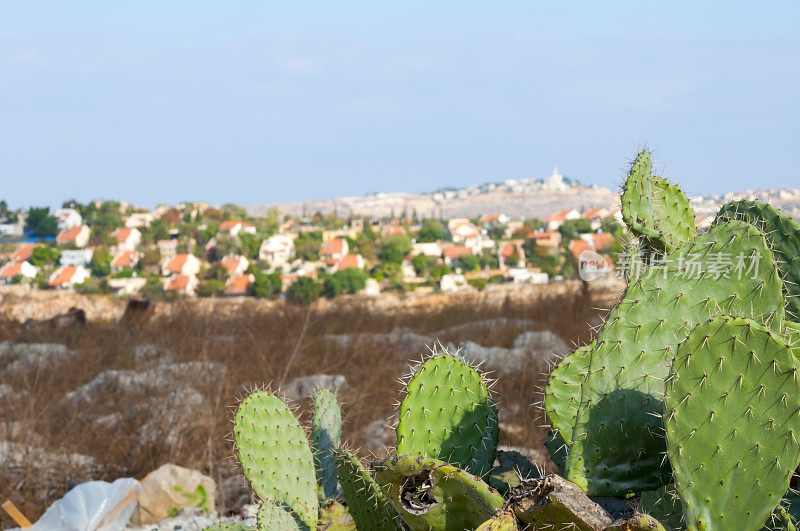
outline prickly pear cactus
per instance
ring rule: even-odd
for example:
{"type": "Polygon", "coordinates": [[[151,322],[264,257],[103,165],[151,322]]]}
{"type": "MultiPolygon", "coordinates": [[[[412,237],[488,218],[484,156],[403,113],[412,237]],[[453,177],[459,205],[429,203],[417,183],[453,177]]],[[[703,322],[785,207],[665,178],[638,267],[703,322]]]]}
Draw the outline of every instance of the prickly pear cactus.
{"type": "Polygon", "coordinates": [[[664,446],[662,414],[664,382],[669,373],[669,363],[679,343],[695,325],[720,312],[753,317],[779,330],[783,328],[784,304],[777,267],[763,235],[757,228],[740,221],[732,221],[717,226],[669,255],[662,265],[652,264],[638,280],[628,286],[624,298],[609,316],[590,354],[589,373],[582,387],[573,433],[565,463],[567,478],[594,496],[610,496],[655,489],[671,481],[669,468],[663,458],[664,446]]]}
{"type": "Polygon", "coordinates": [[[287,506],[305,526],[313,530],[316,526],[318,507],[317,491],[312,453],[305,434],[294,415],[280,398],[261,390],[250,395],[241,402],[235,416],[234,437],[238,456],[244,473],[260,499],[287,506]]]}
{"type": "Polygon", "coordinates": [[[719,211],[715,219],[715,223],[723,222],[732,219],[738,219],[754,225],[762,231],[772,248],[775,257],[778,263],[778,268],[784,281],[784,292],[786,296],[786,305],[787,315],[790,320],[800,321],[800,224],[777,209],[761,201],[741,200],[725,204],[719,211]]]}
{"type": "Polygon", "coordinates": [[[675,531],[682,531],[686,529],[685,519],[683,513],[682,501],[677,493],[673,484],[668,484],[654,491],[646,491],[641,493],[639,497],[641,511],[652,516],[664,525],[668,530],[675,531]]]}
{"type": "Polygon", "coordinates": [[[476,475],[485,476],[493,465],[499,434],[497,410],[485,382],[478,372],[452,354],[433,355],[420,365],[407,384],[406,395],[400,404],[399,421],[396,429],[398,454],[437,458],[476,475]]]}
{"type": "Polygon", "coordinates": [[[269,501],[263,501],[257,513],[257,522],[259,531],[265,531],[269,530],[280,531],[308,531],[308,528],[300,523],[288,508],[280,504],[269,501]]]}
{"type": "Polygon", "coordinates": [[[633,233],[649,242],[650,246],[657,251],[670,252],[683,245],[695,237],[696,233],[694,212],[687,198],[679,188],[662,178],[652,175],[651,152],[645,148],[638,155],[632,165],[621,195],[621,209],[624,220],[633,233]]]}
{"type": "Polygon", "coordinates": [[[477,477],[437,459],[409,456],[401,456],[376,461],[372,466],[374,476],[382,491],[411,530],[427,530],[474,529],[494,515],[504,502],[502,496],[477,477]]]}
{"type": "Polygon", "coordinates": [[[344,497],[347,503],[348,509],[358,529],[367,529],[379,531],[390,531],[398,529],[397,521],[398,517],[396,512],[386,499],[378,485],[357,457],[347,450],[341,448],[334,450],[335,464],[344,497]]]}
{"type": "Polygon", "coordinates": [[[677,490],[683,500],[688,529],[760,529],[787,489],[792,473],[800,463],[800,382],[798,378],[798,362],[792,355],[786,342],[771,330],[749,319],[720,316],[698,325],[680,346],[675,357],[665,399],[665,418],[668,456],[674,470],[677,490]]]}
{"type": "Polygon", "coordinates": [[[236,522],[234,523],[224,522],[220,522],[207,527],[202,531],[255,531],[255,529],[251,527],[241,523],[236,522]]]}
{"type": "Polygon", "coordinates": [[[323,500],[336,496],[338,480],[334,462],[333,450],[341,444],[341,428],[342,424],[340,407],[333,393],[327,389],[321,389],[314,396],[313,407],[312,436],[315,468],[318,482],[321,487],[323,500]]]}
{"type": "Polygon", "coordinates": [[[545,388],[544,408],[553,431],[564,443],[572,440],[572,431],[576,418],[576,414],[580,401],[580,389],[589,372],[590,355],[595,346],[595,342],[579,348],[561,360],[559,364],[552,370],[545,388]]]}

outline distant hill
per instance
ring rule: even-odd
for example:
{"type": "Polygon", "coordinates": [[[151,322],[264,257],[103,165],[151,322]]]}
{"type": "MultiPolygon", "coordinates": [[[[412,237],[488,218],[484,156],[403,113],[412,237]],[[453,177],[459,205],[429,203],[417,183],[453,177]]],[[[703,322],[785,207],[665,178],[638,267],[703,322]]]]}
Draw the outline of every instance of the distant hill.
{"type": "Polygon", "coordinates": [[[362,196],[256,205],[245,207],[250,215],[262,216],[271,208],[278,208],[281,212],[295,216],[312,215],[318,211],[324,213],[337,212],[339,216],[390,217],[405,215],[412,216],[415,210],[419,217],[472,217],[484,214],[505,214],[514,218],[546,217],[558,211],[568,209],[587,210],[592,208],[609,207],[618,202],[618,194],[604,187],[583,184],[564,177],[555,170],[552,176],[542,179],[511,180],[500,183],[490,183],[462,188],[449,188],[423,193],[381,193],[362,196]]]}

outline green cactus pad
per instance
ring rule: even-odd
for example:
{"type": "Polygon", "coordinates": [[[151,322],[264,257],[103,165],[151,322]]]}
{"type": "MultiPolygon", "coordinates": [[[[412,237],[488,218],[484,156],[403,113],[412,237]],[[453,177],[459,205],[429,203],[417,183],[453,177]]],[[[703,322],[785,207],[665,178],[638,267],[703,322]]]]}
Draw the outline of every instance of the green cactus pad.
{"type": "Polygon", "coordinates": [[[333,393],[327,389],[321,389],[314,395],[313,406],[312,434],[315,468],[318,482],[321,487],[323,499],[333,498],[337,492],[338,480],[334,463],[333,450],[341,444],[341,428],[342,424],[340,407],[333,393]]]}
{"type": "Polygon", "coordinates": [[[670,252],[683,245],[695,237],[696,233],[694,212],[687,198],[679,188],[662,178],[652,176],[651,153],[645,149],[639,153],[632,165],[620,199],[623,218],[633,233],[644,239],[657,251],[670,252]]]}
{"type": "Polygon", "coordinates": [[[519,528],[517,521],[513,513],[509,512],[502,512],[496,516],[482,523],[475,531],[517,531],[519,528]]]}
{"type": "Polygon", "coordinates": [[[405,396],[400,405],[399,421],[396,429],[398,454],[437,458],[476,475],[486,476],[494,462],[499,433],[497,410],[484,381],[478,372],[453,355],[445,354],[432,356],[420,366],[408,383],[405,396]]]}
{"type": "Polygon", "coordinates": [[[345,449],[336,449],[334,453],[336,470],[341,484],[343,495],[347,503],[348,510],[356,525],[359,529],[384,530],[389,531],[398,529],[397,521],[398,517],[397,513],[387,501],[378,485],[357,457],[345,449]]]}
{"type": "Polygon", "coordinates": [[[573,429],[580,400],[580,394],[581,386],[589,373],[590,354],[596,343],[592,343],[579,348],[565,358],[552,370],[545,388],[544,408],[553,431],[563,442],[571,442],[573,429]]]}
{"type": "Polygon", "coordinates": [[[293,531],[308,531],[308,528],[300,523],[290,509],[280,504],[270,501],[264,500],[259,508],[257,515],[258,530],[293,531]]]}
{"type": "Polygon", "coordinates": [[[686,529],[681,500],[677,493],[673,484],[668,484],[654,491],[646,491],[641,493],[639,497],[642,512],[649,514],[660,522],[670,531],[682,531],[686,529]]]}
{"type": "Polygon", "coordinates": [[[294,415],[280,398],[263,390],[250,395],[240,403],[235,416],[234,436],[238,455],[244,474],[260,498],[287,506],[307,528],[314,529],[317,521],[318,503],[313,458],[306,436],[294,415]]]}
{"type": "Polygon", "coordinates": [[[615,496],[655,489],[671,481],[669,468],[662,456],[665,450],[662,417],[664,382],[669,373],[669,363],[679,343],[695,325],[718,313],[752,316],[760,322],[768,322],[778,330],[783,329],[784,311],[781,284],[776,265],[762,233],[755,227],[740,221],[733,221],[717,226],[667,257],[664,267],[651,265],[637,281],[629,285],[624,298],[609,316],[590,354],[590,372],[583,386],[572,439],[566,459],[566,477],[594,496],[615,496]],[[720,256],[731,256],[733,264],[720,268],[716,265],[720,256]]]}
{"type": "Polygon", "coordinates": [[[568,451],[567,444],[563,441],[559,435],[552,431],[550,431],[545,438],[544,444],[547,449],[554,464],[558,470],[560,475],[565,476],[565,462],[568,451]]]}
{"type": "Polygon", "coordinates": [[[739,219],[752,224],[759,228],[764,234],[771,247],[778,264],[778,268],[784,281],[784,292],[786,296],[786,308],[789,319],[800,322],[800,224],[779,210],[761,201],[741,200],[724,204],[717,214],[715,224],[731,219],[739,219]]]}
{"type": "Polygon", "coordinates": [[[372,469],[376,480],[385,496],[412,530],[429,530],[474,529],[494,515],[504,502],[501,495],[477,477],[437,459],[409,456],[399,456],[373,462],[372,469]]]}
{"type": "Polygon", "coordinates": [[[317,531],[357,531],[358,528],[355,523],[347,508],[337,501],[331,499],[323,502],[320,507],[319,517],[317,525],[317,531]]]}
{"type": "Polygon", "coordinates": [[[497,460],[498,464],[491,469],[487,482],[491,486],[497,490],[504,496],[508,493],[510,489],[519,485],[525,480],[538,479],[541,475],[540,470],[523,455],[516,451],[502,450],[497,452],[497,460]]]}
{"type": "Polygon", "coordinates": [[[688,529],[760,529],[787,489],[792,473],[800,463],[800,383],[798,377],[798,363],[783,340],[771,330],[749,319],[720,316],[696,326],[677,351],[665,399],[665,418],[668,456],[674,470],[676,488],[684,502],[688,529]]]}
{"type": "Polygon", "coordinates": [[[244,524],[236,522],[232,523],[226,522],[220,522],[207,527],[202,530],[205,531],[255,531],[255,528],[253,528],[244,524]]]}

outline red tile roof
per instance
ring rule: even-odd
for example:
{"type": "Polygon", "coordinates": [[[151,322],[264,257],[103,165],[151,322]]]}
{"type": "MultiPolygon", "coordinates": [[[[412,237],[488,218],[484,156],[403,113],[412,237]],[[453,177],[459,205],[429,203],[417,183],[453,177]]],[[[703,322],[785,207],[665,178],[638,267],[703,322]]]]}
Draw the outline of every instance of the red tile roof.
{"type": "Polygon", "coordinates": [[[48,286],[52,287],[56,287],[61,285],[70,281],[75,274],[77,270],[77,266],[66,266],[61,268],[53,278],[48,282],[48,286]]]}
{"type": "Polygon", "coordinates": [[[342,270],[350,268],[360,268],[359,259],[360,255],[355,254],[351,254],[343,257],[338,263],[338,269],[342,270]]]}
{"type": "Polygon", "coordinates": [[[472,254],[472,250],[466,247],[462,246],[454,246],[446,248],[443,252],[443,256],[446,258],[459,258],[459,257],[472,254]]]}
{"type": "Polygon", "coordinates": [[[118,255],[113,259],[111,263],[111,267],[130,268],[134,267],[136,263],[137,256],[135,251],[128,251],[122,253],[118,255]]]}
{"type": "Polygon", "coordinates": [[[7,264],[0,268],[0,279],[11,279],[20,274],[21,268],[23,262],[15,261],[7,264]]]}
{"type": "Polygon", "coordinates": [[[252,275],[246,274],[242,274],[238,275],[235,275],[229,278],[226,283],[226,292],[232,294],[243,294],[247,292],[249,286],[253,281],[252,275]]]}
{"type": "Polygon", "coordinates": [[[81,231],[82,226],[76,226],[67,230],[59,232],[57,236],[57,241],[73,241],[77,238],[81,231]]]}
{"type": "Polygon", "coordinates": [[[569,248],[570,250],[576,258],[584,251],[590,248],[589,242],[582,239],[577,240],[571,240],[569,244],[569,248]]]}
{"type": "Polygon", "coordinates": [[[608,233],[598,233],[593,235],[593,241],[595,250],[599,252],[610,249],[614,243],[614,239],[612,235],[608,233]]]}
{"type": "Polygon", "coordinates": [[[500,255],[504,258],[509,258],[515,254],[520,255],[516,244],[511,242],[500,245],[500,255]]]}
{"type": "Polygon", "coordinates": [[[165,291],[170,291],[185,290],[189,283],[189,275],[175,274],[168,280],[165,286],[165,291]]]}
{"type": "Polygon", "coordinates": [[[189,254],[177,254],[171,259],[165,267],[165,270],[172,273],[180,273],[182,270],[188,259],[189,254]]]}
{"type": "Polygon", "coordinates": [[[225,255],[220,261],[220,263],[228,272],[230,274],[234,273],[240,265],[242,257],[234,255],[225,255]]]}
{"type": "Polygon", "coordinates": [[[600,208],[593,208],[595,209],[591,209],[584,213],[583,217],[588,220],[591,220],[596,218],[600,216],[598,215],[604,210],[600,208]]]}
{"type": "Polygon", "coordinates": [[[337,238],[323,243],[322,246],[321,254],[324,255],[342,254],[344,250],[344,240],[340,238],[337,238]]]}
{"type": "Polygon", "coordinates": [[[115,238],[118,244],[123,243],[127,241],[132,232],[130,228],[117,228],[112,234],[115,238]]]}
{"type": "Polygon", "coordinates": [[[37,244],[30,243],[21,245],[12,255],[11,260],[16,261],[24,261],[29,259],[32,255],[34,250],[37,246],[37,244]]]}
{"type": "Polygon", "coordinates": [[[229,231],[233,229],[238,225],[240,225],[243,227],[255,227],[255,225],[251,223],[245,221],[239,220],[228,220],[221,223],[218,230],[229,231]]]}
{"type": "Polygon", "coordinates": [[[383,228],[383,234],[387,236],[392,235],[403,234],[407,233],[404,227],[399,225],[389,225],[383,228]]]}

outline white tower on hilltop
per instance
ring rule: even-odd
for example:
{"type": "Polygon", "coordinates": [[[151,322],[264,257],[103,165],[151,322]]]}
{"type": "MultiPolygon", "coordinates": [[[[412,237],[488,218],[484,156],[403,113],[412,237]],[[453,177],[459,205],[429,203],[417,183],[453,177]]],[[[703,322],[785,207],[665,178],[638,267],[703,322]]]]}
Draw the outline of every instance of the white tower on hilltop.
{"type": "Polygon", "coordinates": [[[552,175],[548,176],[544,180],[543,188],[547,190],[558,190],[560,191],[565,190],[569,187],[563,182],[563,175],[558,173],[558,168],[554,167],[552,175]]]}

